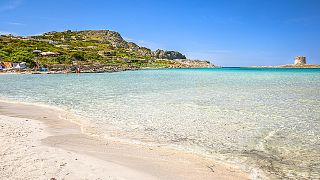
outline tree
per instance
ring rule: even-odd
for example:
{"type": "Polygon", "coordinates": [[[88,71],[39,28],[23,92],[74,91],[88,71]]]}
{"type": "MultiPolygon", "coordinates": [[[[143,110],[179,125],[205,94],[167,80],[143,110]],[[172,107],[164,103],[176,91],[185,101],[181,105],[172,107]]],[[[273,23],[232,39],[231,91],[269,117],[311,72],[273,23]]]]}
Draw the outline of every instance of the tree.
{"type": "Polygon", "coordinates": [[[84,52],[79,51],[75,51],[77,52],[73,52],[71,55],[71,58],[75,60],[81,61],[85,60],[85,56],[84,52]]]}
{"type": "Polygon", "coordinates": [[[9,53],[5,51],[0,50],[0,61],[7,60],[9,59],[9,53]]]}
{"type": "Polygon", "coordinates": [[[97,52],[87,52],[84,57],[85,57],[86,60],[96,60],[97,61],[102,59],[102,55],[101,57],[97,52]]]}
{"type": "Polygon", "coordinates": [[[57,61],[61,64],[71,64],[72,63],[71,60],[70,56],[66,55],[61,55],[57,57],[57,61]]]}

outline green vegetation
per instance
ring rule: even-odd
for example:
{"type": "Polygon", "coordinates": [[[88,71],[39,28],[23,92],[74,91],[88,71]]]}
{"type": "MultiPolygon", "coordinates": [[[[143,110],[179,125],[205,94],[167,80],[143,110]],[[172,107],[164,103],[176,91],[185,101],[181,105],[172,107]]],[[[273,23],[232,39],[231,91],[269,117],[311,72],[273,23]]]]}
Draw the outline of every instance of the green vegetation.
{"type": "Polygon", "coordinates": [[[79,61],[83,64],[94,64],[117,65],[127,67],[131,66],[142,67],[166,67],[175,63],[170,60],[160,60],[152,59],[150,54],[143,55],[137,51],[123,47],[117,47],[102,39],[104,38],[95,35],[89,36],[80,32],[64,31],[66,32],[53,32],[38,36],[34,36],[26,38],[2,35],[0,38],[0,61],[17,62],[27,62],[30,67],[60,64],[72,65],[72,61],[79,61]],[[36,49],[45,52],[53,52],[58,53],[58,55],[52,56],[43,56],[32,52],[36,49]]]}
{"type": "Polygon", "coordinates": [[[82,69],[88,72],[105,72],[105,70],[112,69],[118,70],[125,69],[152,68],[175,67],[211,67],[210,63],[194,61],[180,61],[176,59],[186,59],[186,57],[179,52],[175,51],[170,51],[160,50],[152,51],[147,48],[138,46],[134,43],[125,41],[118,32],[106,30],[68,31],[61,32],[50,32],[37,36],[23,37],[0,35],[0,62],[26,62],[30,68],[37,67],[47,67],[51,69],[64,70],[68,72],[74,71],[76,65],[81,65],[82,69]]]}

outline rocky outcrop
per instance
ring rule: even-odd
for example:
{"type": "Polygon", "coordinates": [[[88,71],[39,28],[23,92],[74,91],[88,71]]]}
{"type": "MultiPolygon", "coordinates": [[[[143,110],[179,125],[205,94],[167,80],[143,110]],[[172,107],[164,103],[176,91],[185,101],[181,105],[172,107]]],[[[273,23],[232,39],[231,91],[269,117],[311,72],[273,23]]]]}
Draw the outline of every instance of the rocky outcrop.
{"type": "Polygon", "coordinates": [[[118,48],[128,48],[128,42],[125,41],[118,32],[107,30],[88,30],[84,31],[77,31],[74,33],[82,35],[85,40],[98,41],[102,43],[110,44],[115,47],[118,48]]]}
{"type": "Polygon", "coordinates": [[[149,56],[151,57],[152,55],[151,50],[145,47],[141,47],[136,44],[132,42],[128,42],[127,45],[129,46],[126,48],[130,50],[128,51],[135,52],[140,55],[145,56],[149,56]]]}
{"type": "Polygon", "coordinates": [[[153,57],[157,58],[158,59],[168,59],[172,60],[175,59],[186,59],[186,57],[182,54],[180,52],[174,51],[168,51],[157,49],[159,50],[157,50],[153,52],[152,53],[153,57]]]}
{"type": "Polygon", "coordinates": [[[175,65],[170,68],[209,68],[216,67],[208,61],[197,60],[181,59],[177,59],[173,61],[177,62],[176,63],[175,65]]]}

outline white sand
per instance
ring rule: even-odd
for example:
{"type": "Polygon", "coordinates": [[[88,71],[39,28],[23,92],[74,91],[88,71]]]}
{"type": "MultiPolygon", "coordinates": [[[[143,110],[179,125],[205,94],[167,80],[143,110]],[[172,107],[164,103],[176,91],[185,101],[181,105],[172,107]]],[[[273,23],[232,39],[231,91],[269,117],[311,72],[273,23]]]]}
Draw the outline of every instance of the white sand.
{"type": "Polygon", "coordinates": [[[154,177],[125,167],[120,165],[101,160],[85,155],[75,153],[58,148],[46,146],[41,143],[41,139],[48,137],[49,135],[45,130],[45,125],[40,122],[23,118],[14,118],[0,115],[0,143],[1,141],[0,154],[1,159],[0,168],[0,179],[48,179],[52,178],[61,179],[131,179],[155,179],[154,177]]]}
{"type": "Polygon", "coordinates": [[[109,140],[103,140],[81,134],[79,126],[64,120],[59,119],[59,112],[55,109],[15,103],[0,102],[0,179],[48,179],[52,178],[61,179],[249,179],[247,174],[233,166],[219,163],[191,154],[185,153],[171,149],[167,149],[159,147],[147,147],[139,145],[126,144],[109,140]]]}

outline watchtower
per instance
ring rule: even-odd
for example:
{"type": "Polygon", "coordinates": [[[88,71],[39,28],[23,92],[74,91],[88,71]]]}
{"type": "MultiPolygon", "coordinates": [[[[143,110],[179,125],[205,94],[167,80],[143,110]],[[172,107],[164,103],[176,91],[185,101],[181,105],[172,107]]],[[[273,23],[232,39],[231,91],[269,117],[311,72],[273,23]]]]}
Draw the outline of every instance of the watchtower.
{"type": "Polygon", "coordinates": [[[294,65],[302,65],[306,64],[306,57],[302,56],[296,56],[295,58],[294,65]]]}

